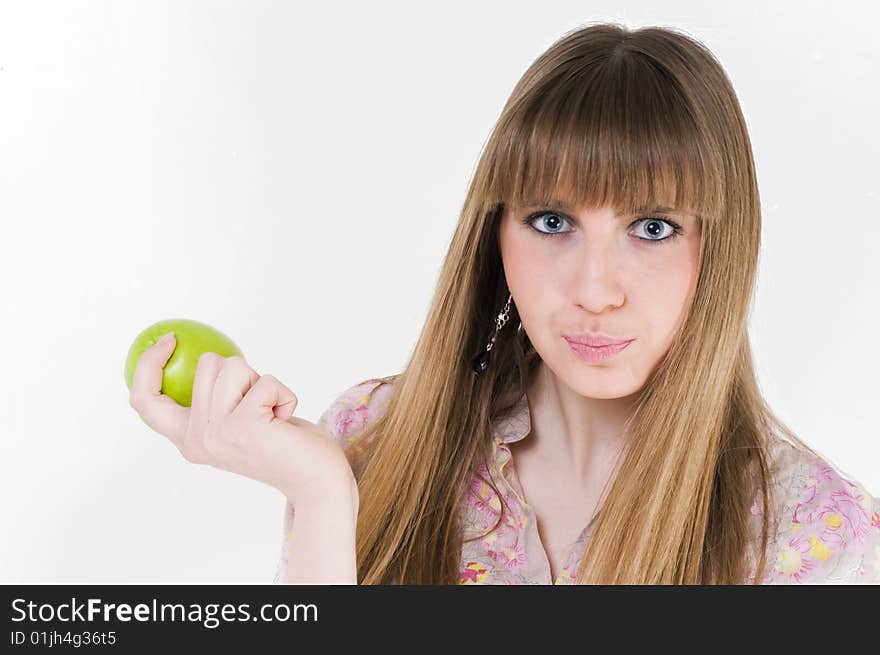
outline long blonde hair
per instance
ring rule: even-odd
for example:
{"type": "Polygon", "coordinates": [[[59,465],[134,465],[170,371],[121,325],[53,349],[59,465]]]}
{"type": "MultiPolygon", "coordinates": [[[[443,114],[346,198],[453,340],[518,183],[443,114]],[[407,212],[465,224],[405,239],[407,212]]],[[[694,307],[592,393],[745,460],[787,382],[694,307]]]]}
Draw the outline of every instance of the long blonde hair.
{"type": "MultiPolygon", "coordinates": [[[[774,430],[809,450],[767,407],[756,382],[747,329],[760,242],[761,214],[751,144],[733,87],[719,63],[703,44],[679,31],[660,27],[634,29],[600,22],[566,33],[532,63],[514,88],[480,156],[447,254],[425,324],[404,372],[376,380],[393,381],[395,388],[385,410],[350,447],[366,455],[357,472],[360,502],[356,531],[359,584],[457,584],[463,538],[458,506],[479,463],[491,465],[491,424],[525,393],[541,360],[524,331],[500,331],[487,372],[475,377],[470,359],[483,350],[507,291],[497,239],[498,222],[507,203],[517,206],[525,200],[563,200],[574,206],[613,207],[631,214],[655,204],[687,209],[702,220],[700,269],[691,307],[672,345],[638,393],[636,408],[626,424],[627,444],[619,469],[598,516],[575,580],[579,584],[740,584],[747,581],[749,547],[756,546],[755,584],[763,578],[768,537],[774,524],[769,479],[768,435],[774,430]],[[749,505],[759,492],[765,509],[760,544],[754,544],[749,529],[749,505]]],[[[488,484],[504,502],[493,479],[488,484]]]]}

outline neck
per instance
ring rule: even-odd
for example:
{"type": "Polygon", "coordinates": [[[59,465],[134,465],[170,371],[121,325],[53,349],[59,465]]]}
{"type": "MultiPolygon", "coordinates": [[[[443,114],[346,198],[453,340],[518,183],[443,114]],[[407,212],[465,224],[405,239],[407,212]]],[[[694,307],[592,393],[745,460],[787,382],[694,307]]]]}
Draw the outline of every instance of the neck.
{"type": "Polygon", "coordinates": [[[599,399],[582,396],[560,381],[542,362],[527,393],[531,424],[530,437],[521,442],[520,449],[528,449],[535,458],[544,462],[548,467],[576,483],[594,480],[602,471],[606,474],[624,444],[624,425],[633,410],[636,394],[620,398],[599,399]]]}

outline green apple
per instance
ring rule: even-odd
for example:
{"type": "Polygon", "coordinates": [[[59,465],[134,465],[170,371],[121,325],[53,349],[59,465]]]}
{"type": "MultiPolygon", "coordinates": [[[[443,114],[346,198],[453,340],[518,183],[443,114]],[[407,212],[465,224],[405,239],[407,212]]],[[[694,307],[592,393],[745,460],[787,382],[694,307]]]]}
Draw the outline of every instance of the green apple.
{"type": "Polygon", "coordinates": [[[127,387],[131,390],[135,369],[141,354],[156,343],[164,334],[173,331],[176,339],[175,349],[163,369],[163,378],[161,392],[175,400],[179,404],[187,407],[191,406],[193,385],[199,356],[205,352],[213,352],[225,357],[236,356],[243,356],[237,345],[229,338],[211,326],[197,321],[186,319],[167,319],[156,323],[144,329],[134,340],[125,359],[124,374],[127,387]]]}

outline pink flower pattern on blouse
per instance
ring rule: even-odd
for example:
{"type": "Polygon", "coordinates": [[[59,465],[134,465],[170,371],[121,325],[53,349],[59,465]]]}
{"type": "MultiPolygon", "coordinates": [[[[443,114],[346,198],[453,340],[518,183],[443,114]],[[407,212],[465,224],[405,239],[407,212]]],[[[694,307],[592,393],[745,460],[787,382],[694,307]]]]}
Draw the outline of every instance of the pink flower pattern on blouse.
{"type": "MultiPolygon", "coordinates": [[[[763,584],[880,584],[880,500],[825,461],[777,436],[771,442],[771,472],[779,522],[770,535],[763,584]]],[[[459,584],[573,584],[594,520],[584,527],[576,541],[571,544],[559,574],[552,581],[549,560],[538,533],[534,511],[525,501],[514,469],[506,467],[512,457],[509,444],[526,437],[531,430],[528,402],[524,396],[509,414],[492,425],[493,449],[491,477],[510,511],[502,517],[502,502],[488,483],[490,472],[484,463],[476,471],[458,509],[462,512],[465,539],[476,538],[463,544],[459,578],[459,584]],[[501,523],[491,530],[501,516],[501,523]]],[[[339,443],[347,447],[384,410],[394,387],[391,383],[369,381],[344,390],[317,421],[339,443]]],[[[273,583],[283,584],[295,514],[293,506],[287,501],[284,513],[282,548],[273,583]]],[[[751,506],[750,513],[756,541],[760,539],[762,500],[759,495],[751,506]]],[[[350,464],[358,475],[363,466],[362,449],[349,454],[350,464]]],[[[756,566],[755,554],[750,555],[752,577],[756,566]]]]}

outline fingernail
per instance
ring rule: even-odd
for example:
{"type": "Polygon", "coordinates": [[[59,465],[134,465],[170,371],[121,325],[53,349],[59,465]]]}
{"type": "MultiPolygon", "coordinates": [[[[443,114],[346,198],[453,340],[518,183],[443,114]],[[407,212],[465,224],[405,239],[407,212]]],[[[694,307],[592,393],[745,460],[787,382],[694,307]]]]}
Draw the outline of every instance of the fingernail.
{"type": "Polygon", "coordinates": [[[161,337],[157,343],[166,344],[171,341],[174,335],[174,331],[167,333],[161,337]]]}

